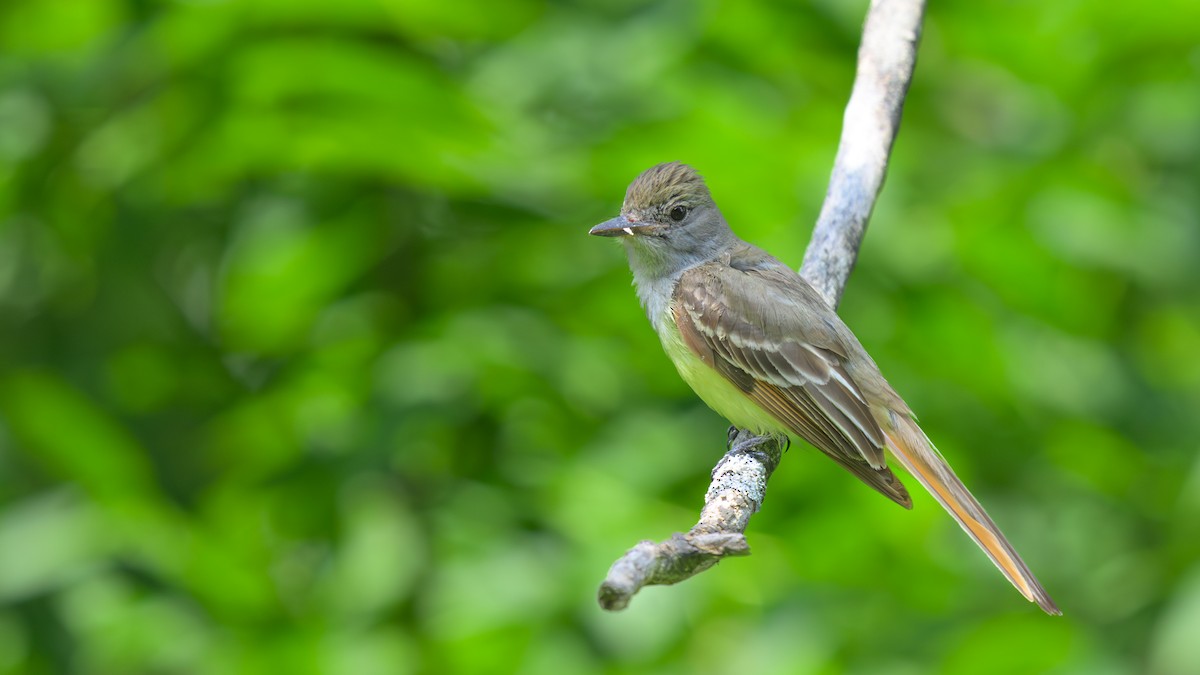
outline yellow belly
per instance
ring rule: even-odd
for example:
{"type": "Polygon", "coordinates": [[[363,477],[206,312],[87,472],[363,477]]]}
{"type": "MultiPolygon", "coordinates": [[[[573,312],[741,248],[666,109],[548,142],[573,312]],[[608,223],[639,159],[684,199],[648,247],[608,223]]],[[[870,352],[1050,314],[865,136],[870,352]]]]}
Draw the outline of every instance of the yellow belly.
{"type": "Polygon", "coordinates": [[[785,427],[775,418],[756,404],[731,382],[715,369],[696,356],[685,343],[669,311],[661,323],[660,337],[665,351],[673,362],[682,378],[707,405],[734,425],[758,433],[787,433],[785,427]]]}

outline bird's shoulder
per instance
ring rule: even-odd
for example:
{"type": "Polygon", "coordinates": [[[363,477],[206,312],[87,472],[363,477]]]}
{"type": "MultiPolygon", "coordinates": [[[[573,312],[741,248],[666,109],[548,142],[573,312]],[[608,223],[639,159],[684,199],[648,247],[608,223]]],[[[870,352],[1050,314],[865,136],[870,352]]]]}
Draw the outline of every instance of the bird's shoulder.
{"type": "Polygon", "coordinates": [[[691,268],[683,273],[676,285],[674,295],[691,316],[704,323],[717,337],[726,338],[736,335],[748,338],[799,338],[814,346],[830,350],[843,357],[847,355],[846,330],[840,319],[815,289],[789,266],[760,248],[747,243],[741,243],[714,259],[691,268]]]}

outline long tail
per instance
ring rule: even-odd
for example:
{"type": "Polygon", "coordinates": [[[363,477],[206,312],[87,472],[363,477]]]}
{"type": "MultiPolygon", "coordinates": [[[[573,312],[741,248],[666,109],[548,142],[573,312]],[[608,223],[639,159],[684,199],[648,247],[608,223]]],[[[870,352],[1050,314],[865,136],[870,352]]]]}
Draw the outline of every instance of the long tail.
{"type": "Polygon", "coordinates": [[[888,447],[902,466],[921,483],[958,522],[1016,588],[1029,600],[1034,602],[1048,614],[1058,615],[1062,613],[1009,542],[914,421],[906,415],[888,412],[886,420],[879,420],[886,434],[888,447]]]}

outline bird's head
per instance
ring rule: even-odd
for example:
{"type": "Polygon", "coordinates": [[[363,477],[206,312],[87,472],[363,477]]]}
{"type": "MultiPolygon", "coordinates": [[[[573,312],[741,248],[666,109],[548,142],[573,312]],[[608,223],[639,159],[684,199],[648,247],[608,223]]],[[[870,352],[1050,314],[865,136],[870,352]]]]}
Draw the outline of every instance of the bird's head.
{"type": "Polygon", "coordinates": [[[732,233],[714,202],[702,177],[690,166],[676,161],[655,166],[643,172],[629,185],[620,215],[590,229],[592,235],[622,238],[630,252],[631,264],[638,261],[683,264],[709,259],[728,246],[733,239],[732,233]]]}

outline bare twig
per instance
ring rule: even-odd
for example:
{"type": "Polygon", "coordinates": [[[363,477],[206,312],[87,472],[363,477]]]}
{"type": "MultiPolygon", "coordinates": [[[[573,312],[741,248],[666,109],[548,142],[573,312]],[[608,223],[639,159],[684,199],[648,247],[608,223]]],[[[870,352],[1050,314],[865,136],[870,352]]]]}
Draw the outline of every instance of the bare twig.
{"type": "MultiPolygon", "coordinates": [[[[800,272],[835,309],[853,268],[871,211],[882,184],[914,65],[924,9],[924,0],[872,0],[865,22],[854,87],[844,115],[843,129],[828,191],[800,272]]],[[[730,449],[715,468],[699,522],[686,534],[677,533],[665,542],[642,541],[614,563],[599,590],[599,602],[605,610],[622,610],[638,590],[647,585],[674,584],[707,569],[724,557],[750,554],[743,532],[751,516],[762,506],[767,480],[779,462],[784,439],[738,431],[730,437],[730,449]]]]}
{"type": "Polygon", "coordinates": [[[599,591],[599,602],[605,610],[622,610],[638,590],[645,585],[669,585],[686,579],[713,566],[723,557],[749,554],[749,547],[743,534],[751,516],[758,510],[764,498],[767,481],[782,456],[779,439],[768,436],[756,436],[739,429],[731,438],[730,449],[713,470],[712,479],[698,523],[686,534],[676,533],[662,544],[643,540],[614,563],[599,591]]]}
{"type": "Polygon", "coordinates": [[[843,129],[828,191],[800,271],[801,275],[822,294],[832,307],[837,307],[853,267],[874,203],[883,183],[891,150],[900,122],[903,105],[914,68],[924,9],[924,0],[873,0],[866,19],[853,90],[844,114],[843,129]]]}

